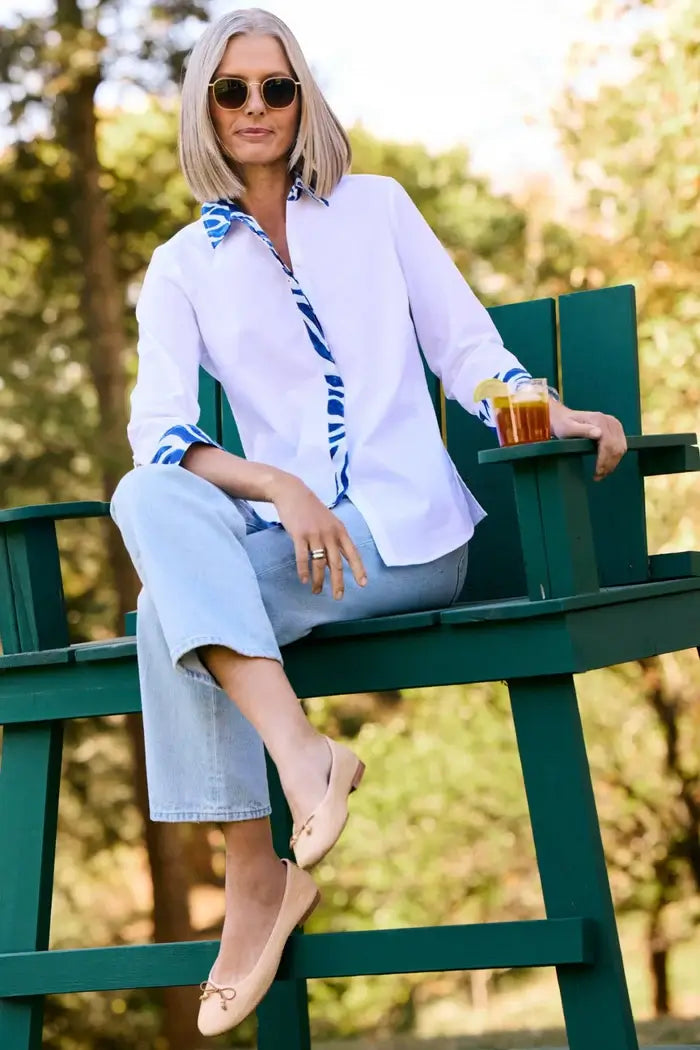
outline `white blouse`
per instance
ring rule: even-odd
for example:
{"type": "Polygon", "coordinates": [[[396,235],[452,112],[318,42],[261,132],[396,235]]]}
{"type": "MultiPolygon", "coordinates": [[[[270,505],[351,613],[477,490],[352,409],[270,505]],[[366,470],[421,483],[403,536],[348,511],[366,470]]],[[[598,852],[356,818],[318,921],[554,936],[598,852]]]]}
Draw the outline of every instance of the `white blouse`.
{"type": "MultiPolygon", "coordinates": [[[[309,325],[298,305],[299,295],[312,306],[343,387],[348,495],[365,518],[386,565],[425,563],[469,541],[484,512],[461,480],[442,442],[417,343],[448,396],[492,426],[488,403],[473,404],[473,390],[487,376],[516,380],[529,374],[503,344],[495,326],[403,188],[391,177],[346,175],[326,202],[297,184],[287,201],[287,240],[294,271],[290,273],[253,226],[236,220],[216,239],[200,220],[187,226],[154,252],[137,304],[139,365],[128,432],[136,466],[152,462],[179,463],[190,442],[216,443],[198,428],[198,370],[200,365],[221,383],[234,415],[246,457],[298,475],[328,507],[338,499],[337,471],[329,453],[328,365],[310,342],[309,325]]],[[[273,504],[253,501],[250,506],[266,521],[277,521],[273,504]]]]}

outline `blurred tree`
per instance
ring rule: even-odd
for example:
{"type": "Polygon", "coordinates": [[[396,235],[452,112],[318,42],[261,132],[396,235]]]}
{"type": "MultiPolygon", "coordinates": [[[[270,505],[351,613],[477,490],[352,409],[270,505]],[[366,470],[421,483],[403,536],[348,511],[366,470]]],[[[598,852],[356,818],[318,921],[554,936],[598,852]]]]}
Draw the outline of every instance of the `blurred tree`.
{"type": "MultiPolygon", "coordinates": [[[[44,344],[50,362],[65,362],[64,374],[72,377],[69,391],[84,374],[87,381],[78,397],[92,409],[92,442],[79,445],[79,432],[67,439],[75,460],[99,487],[102,498],[109,499],[129,463],[126,441],[127,395],[125,296],[114,242],[110,179],[100,160],[95,96],[107,75],[122,75],[133,81],[143,78],[151,89],[161,89],[180,72],[184,26],[207,15],[202,4],[177,0],[125,5],[109,0],[83,5],[76,0],[58,0],[46,17],[20,18],[13,27],[3,27],[0,39],[0,80],[11,99],[9,114],[16,136],[4,173],[14,192],[3,198],[11,214],[14,236],[30,241],[55,304],[57,285],[71,289],[58,308],[42,303],[32,323],[40,344],[46,332],[36,331],[38,317],[53,330],[60,319],[69,339],[57,347],[56,332],[44,344]],[[132,59],[135,32],[141,45],[132,59]],[[95,449],[91,464],[84,449],[95,449]]],[[[181,828],[148,821],[141,719],[130,715],[126,722],[132,744],[136,797],[142,816],[154,886],[154,933],[156,940],[182,940],[191,937],[181,828]]],[[[136,576],[115,528],[106,532],[116,598],[115,621],[111,626],[119,628],[127,611],[134,608],[138,587],[136,576]]],[[[196,1035],[192,993],[165,989],[164,1027],[172,1050],[190,1046],[196,1035]]],[[[33,355],[11,355],[10,372],[29,372],[33,355]]],[[[20,261],[18,281],[36,280],[20,261]]],[[[13,462],[15,476],[22,476],[23,452],[13,462]]],[[[46,407],[40,400],[29,417],[19,417],[24,423],[46,407]]],[[[84,493],[73,490],[64,494],[73,500],[84,493]]],[[[56,384],[49,370],[44,379],[56,384]]]]}

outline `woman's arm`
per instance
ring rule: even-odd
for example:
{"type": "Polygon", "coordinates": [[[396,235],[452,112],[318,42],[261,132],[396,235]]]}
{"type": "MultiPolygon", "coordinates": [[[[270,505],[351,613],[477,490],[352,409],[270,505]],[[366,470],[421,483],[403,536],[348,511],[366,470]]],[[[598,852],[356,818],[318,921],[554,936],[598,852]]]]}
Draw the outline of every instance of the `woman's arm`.
{"type": "Polygon", "coordinates": [[[139,364],[137,382],[131,398],[132,410],[128,433],[136,465],[158,463],[184,467],[236,498],[274,503],[279,519],[294,542],[299,577],[303,583],[311,581],[313,593],[320,593],[327,567],[335,598],[343,597],[343,558],[347,561],[359,585],[367,582],[363,563],[343,524],[297,476],[269,465],[249,461],[226,451],[197,426],[199,371],[203,346],[194,310],[175,274],[166,270],[156,251],[149,267],[137,305],[139,364]],[[310,571],[309,550],[324,549],[326,561],[314,561],[310,571]]]}
{"type": "Polygon", "coordinates": [[[390,205],[393,236],[406,284],[413,321],[421,348],[432,371],[440,378],[446,396],[456,400],[469,412],[479,416],[488,426],[495,427],[488,400],[475,404],[473,398],[474,389],[482,380],[492,377],[507,380],[529,377],[529,372],[505,346],[487,311],[474,294],[445,249],[402,186],[394,180],[390,180],[390,205]]]}
{"type": "Polygon", "coordinates": [[[145,276],[136,309],[139,336],[137,381],[131,396],[131,415],[127,430],[136,466],[151,463],[180,464],[190,444],[199,442],[220,448],[214,440],[197,426],[200,412],[198,401],[199,367],[203,352],[203,345],[193,308],[178,279],[179,275],[161,255],[162,248],[157,248],[145,276]]]}
{"type": "MultiPolygon", "coordinates": [[[[498,378],[505,381],[527,377],[529,373],[513,354],[506,349],[487,311],[475,296],[446,251],[404,189],[395,180],[391,180],[391,213],[394,238],[407,287],[411,311],[419,342],[431,369],[441,380],[446,396],[454,399],[489,426],[495,426],[488,400],[474,404],[473,393],[478,383],[485,378],[498,378]]],[[[552,431],[556,437],[589,437],[599,442],[595,478],[599,480],[614,469],[626,450],[626,442],[622,426],[615,417],[595,412],[573,411],[551,398],[550,411],[552,431]]]]}

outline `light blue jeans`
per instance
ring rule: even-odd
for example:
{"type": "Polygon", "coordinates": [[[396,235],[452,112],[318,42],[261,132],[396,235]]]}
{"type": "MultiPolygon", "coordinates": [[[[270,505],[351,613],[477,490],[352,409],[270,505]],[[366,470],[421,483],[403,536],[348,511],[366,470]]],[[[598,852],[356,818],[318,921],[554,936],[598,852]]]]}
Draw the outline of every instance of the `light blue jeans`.
{"type": "Polygon", "coordinates": [[[119,482],[110,509],[144,587],[138,602],[137,647],[151,819],[159,821],[237,821],[269,815],[270,809],[263,744],[255,730],[216,683],[197,656],[198,647],[217,643],[246,655],[282,660],[279,648],[306,635],[322,623],[451,605],[460,593],[466,575],[467,545],[428,564],[388,567],[382,562],[363,517],[347,497],[335,508],[362,557],[369,581],[364,588],[357,585],[346,565],[344,598],[334,601],[327,582],[318,596],[298,580],[293,543],[281,525],[259,530],[245,521],[248,506],[186,469],[172,465],[148,465],[135,468],[119,482]]]}

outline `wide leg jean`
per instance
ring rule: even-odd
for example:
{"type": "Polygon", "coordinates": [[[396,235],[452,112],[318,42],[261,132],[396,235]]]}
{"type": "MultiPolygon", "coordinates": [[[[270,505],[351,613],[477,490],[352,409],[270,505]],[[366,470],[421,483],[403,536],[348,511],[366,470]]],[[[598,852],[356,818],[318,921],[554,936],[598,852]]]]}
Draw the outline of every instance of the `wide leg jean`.
{"type": "Polygon", "coordinates": [[[335,509],[362,557],[369,580],[360,588],[345,565],[345,595],[339,602],[333,599],[328,582],[317,596],[298,579],[293,543],[281,525],[261,529],[250,523],[249,506],[184,468],[165,464],[136,467],[120,481],[112,501],[112,513],[143,585],[138,604],[137,648],[151,819],[161,821],[234,821],[266,816],[270,811],[264,751],[260,737],[206,670],[196,654],[199,647],[216,643],[246,655],[282,660],[279,648],[300,638],[322,623],[451,605],[462,589],[467,568],[467,545],[426,564],[388,567],[382,562],[363,517],[347,497],[335,509]]]}

